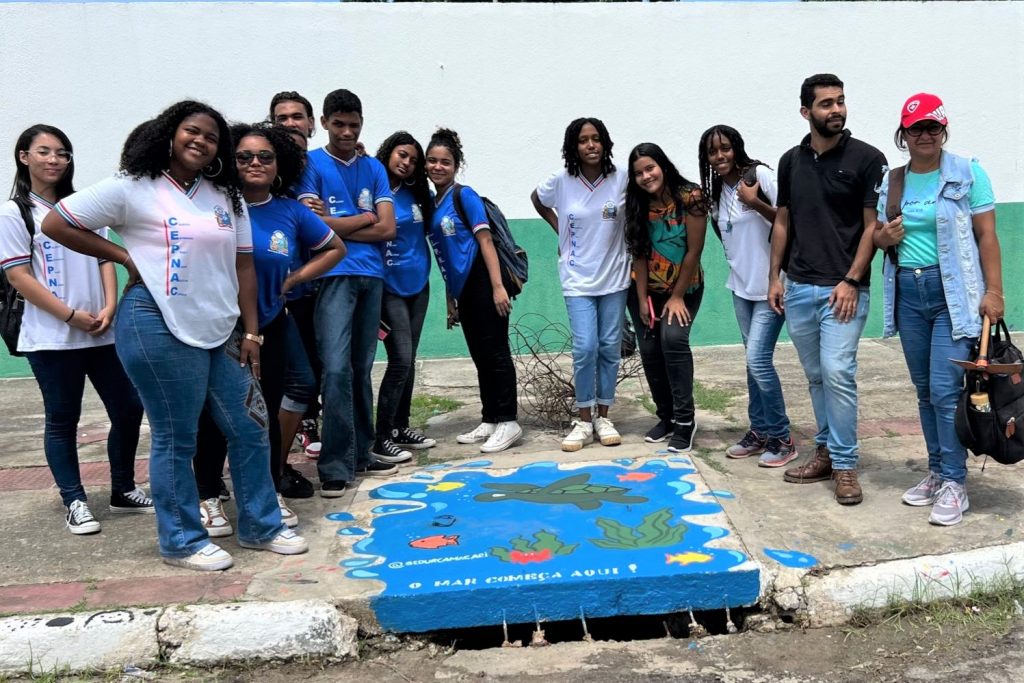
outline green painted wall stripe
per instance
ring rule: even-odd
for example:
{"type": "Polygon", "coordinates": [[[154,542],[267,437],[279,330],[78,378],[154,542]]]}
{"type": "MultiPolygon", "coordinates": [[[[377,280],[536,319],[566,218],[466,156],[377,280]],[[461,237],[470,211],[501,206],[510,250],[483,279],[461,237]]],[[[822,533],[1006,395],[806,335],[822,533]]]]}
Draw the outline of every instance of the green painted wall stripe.
{"type": "MultiPolygon", "coordinates": [[[[539,219],[510,220],[516,239],[528,251],[530,262],[530,280],[521,296],[514,303],[513,320],[526,313],[538,314],[554,322],[568,323],[558,277],[556,256],[557,240],[550,227],[539,219]]],[[[707,286],[702,305],[695,322],[692,339],[696,345],[710,345],[740,343],[734,316],[731,295],[724,285],[728,271],[720,243],[710,231],[703,257],[707,286]]],[[[1024,202],[997,205],[997,225],[1003,252],[1004,286],[1007,303],[1007,318],[1013,328],[1024,324],[1024,280],[1017,268],[1021,247],[1024,243],[1024,202]]],[[[419,350],[419,357],[426,358],[469,356],[460,329],[445,330],[446,309],[443,296],[444,286],[435,267],[431,275],[431,302],[419,350]]],[[[873,266],[872,303],[865,336],[880,337],[882,328],[881,254],[877,254],[873,266]]],[[[22,377],[31,375],[25,359],[11,358],[3,348],[0,352],[0,377],[22,377]]],[[[378,358],[385,359],[383,345],[379,345],[378,358]]]]}

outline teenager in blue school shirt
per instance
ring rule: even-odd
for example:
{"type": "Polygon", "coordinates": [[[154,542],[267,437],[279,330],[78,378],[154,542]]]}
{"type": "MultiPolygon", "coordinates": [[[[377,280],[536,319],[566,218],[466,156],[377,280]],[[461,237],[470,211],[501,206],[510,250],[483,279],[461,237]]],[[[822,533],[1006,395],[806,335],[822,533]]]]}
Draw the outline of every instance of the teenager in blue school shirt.
{"type": "Polygon", "coordinates": [[[465,225],[454,206],[454,192],[457,185],[452,184],[437,203],[431,224],[430,240],[435,252],[439,267],[447,285],[449,296],[457,300],[461,295],[462,290],[479,250],[475,234],[478,230],[489,228],[484,205],[478,194],[471,187],[463,186],[460,194],[461,206],[470,225],[465,225]]]}
{"type": "Polygon", "coordinates": [[[283,309],[285,300],[281,295],[282,286],[292,267],[295,254],[301,252],[315,252],[326,246],[335,234],[314,213],[295,201],[278,197],[272,197],[264,203],[248,204],[253,240],[253,253],[258,285],[258,304],[259,326],[263,327],[274,319],[283,309]]]}
{"type": "MultiPolygon", "coordinates": [[[[385,169],[374,157],[358,156],[347,162],[333,156],[324,147],[309,152],[306,169],[296,188],[298,199],[319,198],[324,202],[325,217],[341,218],[368,212],[375,212],[377,204],[393,201],[385,169]]],[[[366,276],[378,278],[384,278],[383,259],[383,242],[370,243],[346,240],[347,255],[339,264],[325,274],[324,278],[342,275],[366,276]]]]}
{"type": "Polygon", "coordinates": [[[430,262],[423,221],[423,214],[410,188],[403,186],[393,195],[397,233],[394,240],[385,243],[384,260],[384,271],[385,287],[388,292],[404,297],[412,296],[421,293],[429,280],[430,262]]]}

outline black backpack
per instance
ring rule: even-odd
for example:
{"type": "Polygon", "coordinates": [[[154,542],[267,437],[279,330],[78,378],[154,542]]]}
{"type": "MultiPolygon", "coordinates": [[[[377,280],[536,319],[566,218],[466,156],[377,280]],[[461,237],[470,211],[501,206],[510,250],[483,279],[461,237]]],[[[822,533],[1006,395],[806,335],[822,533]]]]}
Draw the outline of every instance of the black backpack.
{"type": "MultiPolygon", "coordinates": [[[[503,283],[510,298],[514,298],[520,294],[528,279],[528,257],[526,251],[516,244],[508,225],[507,220],[499,207],[486,197],[481,197],[489,224],[492,238],[499,261],[503,283]]],[[[461,200],[462,185],[455,185],[453,199],[454,207],[463,224],[470,228],[461,200]]]]}
{"type": "MultiPolygon", "coordinates": [[[[1024,459],[1024,378],[1019,364],[1024,361],[1021,351],[1012,343],[1008,328],[1003,320],[994,325],[988,348],[988,370],[969,370],[965,373],[964,386],[955,412],[955,425],[958,438],[964,446],[976,455],[985,455],[1002,464],[1014,464],[1024,459]],[[988,395],[988,411],[979,411],[971,404],[970,395],[980,393],[988,395]],[[1000,364],[1017,371],[1006,373],[995,373],[1000,364]]],[[[973,356],[985,355],[979,343],[973,356]]],[[[986,326],[983,339],[988,331],[986,326]]]]}
{"type": "MultiPolygon", "coordinates": [[[[22,356],[23,354],[17,351],[18,342],[25,305],[25,301],[21,294],[7,279],[6,275],[0,272],[0,334],[11,356],[22,356]]],[[[32,242],[34,235],[34,222],[30,206],[17,200],[18,207],[30,238],[30,255],[33,249],[32,242]]]]}

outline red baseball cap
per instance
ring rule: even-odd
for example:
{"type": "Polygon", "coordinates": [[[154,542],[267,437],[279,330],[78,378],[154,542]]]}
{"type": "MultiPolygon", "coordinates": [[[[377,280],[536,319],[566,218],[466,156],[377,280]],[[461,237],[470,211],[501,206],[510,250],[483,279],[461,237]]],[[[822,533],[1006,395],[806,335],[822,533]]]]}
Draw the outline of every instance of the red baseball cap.
{"type": "Polygon", "coordinates": [[[942,101],[938,96],[927,93],[920,93],[909,97],[902,108],[901,117],[901,127],[907,128],[921,121],[928,120],[934,120],[946,126],[948,122],[942,101]]]}

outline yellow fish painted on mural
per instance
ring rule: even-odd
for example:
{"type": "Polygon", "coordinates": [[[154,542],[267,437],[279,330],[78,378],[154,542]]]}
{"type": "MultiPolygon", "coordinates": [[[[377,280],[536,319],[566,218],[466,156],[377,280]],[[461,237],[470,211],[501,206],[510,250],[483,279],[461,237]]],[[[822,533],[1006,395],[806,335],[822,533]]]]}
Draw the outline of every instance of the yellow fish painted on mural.
{"type": "Polygon", "coordinates": [[[459,489],[465,486],[465,484],[460,482],[441,482],[441,483],[429,485],[426,490],[428,491],[447,492],[459,489]]]}
{"type": "Polygon", "coordinates": [[[670,554],[666,553],[665,557],[665,561],[667,565],[674,563],[684,565],[709,562],[713,559],[713,556],[699,552],[690,551],[683,553],[670,554]]]}

